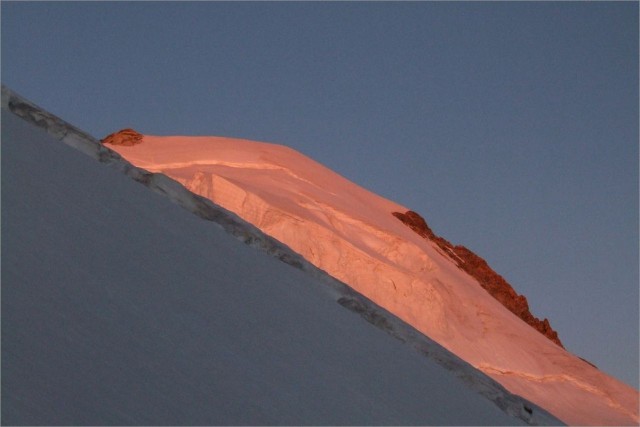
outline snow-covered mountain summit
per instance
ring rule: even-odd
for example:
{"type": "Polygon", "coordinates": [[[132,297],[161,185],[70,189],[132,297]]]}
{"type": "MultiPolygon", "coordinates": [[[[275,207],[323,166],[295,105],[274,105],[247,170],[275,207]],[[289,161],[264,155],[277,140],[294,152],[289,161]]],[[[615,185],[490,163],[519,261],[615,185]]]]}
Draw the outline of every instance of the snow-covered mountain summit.
{"type": "MultiPolygon", "coordinates": [[[[231,153],[225,167],[247,177],[256,173],[263,206],[298,206],[299,213],[286,215],[342,231],[325,249],[346,252],[320,258],[341,260],[365,276],[364,265],[392,274],[392,286],[407,295],[422,296],[425,307],[418,315],[431,314],[445,323],[443,337],[482,351],[495,345],[494,367],[506,362],[529,369],[538,366],[543,375],[527,375],[519,371],[487,372],[511,389],[524,388],[531,393],[527,402],[380,306],[326,273],[286,246],[217,204],[190,191],[164,174],[137,168],[87,134],[2,87],[3,196],[2,226],[2,424],[514,424],[555,424],[559,421],[531,401],[547,402],[545,393],[556,399],[566,422],[601,424],[636,424],[638,392],[585,365],[517,318],[480,287],[443,248],[390,215],[397,239],[387,253],[382,249],[390,231],[368,223],[389,207],[403,213],[402,207],[366,192],[290,149],[259,143],[247,143],[287,161],[306,160],[309,171],[288,163],[267,165],[259,153],[231,153]],[[505,333],[534,333],[540,341],[519,352],[500,340],[501,321],[522,325],[505,333]],[[359,222],[334,212],[356,203],[367,207],[373,199],[378,204],[378,213],[365,210],[359,222]],[[283,177],[297,182],[307,208],[292,193],[274,191],[283,177]],[[103,163],[96,163],[56,142],[61,141],[103,163]],[[166,202],[168,198],[207,221],[203,221],[166,202]],[[326,204],[308,212],[318,196],[326,204]],[[409,286],[395,280],[418,276],[409,286]],[[484,334],[472,326],[480,317],[484,334]],[[422,243],[432,252],[415,253],[422,243]],[[456,282],[462,273],[472,282],[456,282]],[[262,175],[274,180],[260,185],[262,175]],[[233,236],[255,249],[243,246],[233,236]]],[[[227,193],[241,201],[256,197],[245,181],[237,180],[227,193]]],[[[131,130],[126,137],[131,149],[138,149],[151,139],[131,130]]],[[[283,211],[271,212],[274,224],[282,220],[283,211]]],[[[206,155],[204,165],[218,161],[214,155],[206,155]]],[[[192,159],[176,158],[177,162],[196,164],[192,159]]]]}
{"type": "Polygon", "coordinates": [[[167,176],[140,170],[87,134],[2,87],[3,200],[2,211],[2,425],[468,425],[559,424],[558,420],[540,407],[516,395],[379,306],[323,272],[286,246],[218,205],[191,192],[167,176]]]}
{"type": "MultiPolygon", "coordinates": [[[[137,166],[150,171],[168,175],[192,191],[226,208],[288,246],[314,265],[347,284],[505,386],[510,391],[534,402],[569,424],[638,424],[638,392],[565,350],[525,322],[488,293],[461,264],[465,262],[459,254],[408,227],[393,214],[408,212],[407,208],[370,192],[290,148],[279,145],[219,137],[163,137],[146,135],[131,145],[108,144],[111,148],[137,166]]],[[[550,329],[547,322],[542,322],[542,329],[550,329]]]]}

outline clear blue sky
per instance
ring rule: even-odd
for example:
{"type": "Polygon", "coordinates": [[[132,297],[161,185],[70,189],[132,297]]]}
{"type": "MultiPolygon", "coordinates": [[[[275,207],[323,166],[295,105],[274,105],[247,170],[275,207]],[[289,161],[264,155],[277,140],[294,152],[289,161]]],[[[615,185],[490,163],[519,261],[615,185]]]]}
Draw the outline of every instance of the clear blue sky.
{"type": "Polygon", "coordinates": [[[74,3],[2,3],[2,82],[36,103],[98,137],[128,126],[147,134],[224,135],[285,144],[303,152],[363,186],[423,214],[436,233],[476,251],[528,298],[535,316],[548,317],[568,349],[638,388],[638,2],[604,2],[268,3],[74,3]]]}

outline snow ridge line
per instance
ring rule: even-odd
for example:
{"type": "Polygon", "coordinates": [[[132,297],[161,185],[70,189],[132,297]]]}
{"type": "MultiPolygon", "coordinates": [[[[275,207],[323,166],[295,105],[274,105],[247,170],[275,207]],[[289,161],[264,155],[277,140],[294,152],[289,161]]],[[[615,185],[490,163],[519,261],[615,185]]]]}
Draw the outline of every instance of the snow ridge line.
{"type": "Polygon", "coordinates": [[[223,161],[215,159],[205,160],[199,160],[187,162],[158,162],[145,164],[148,170],[161,172],[164,169],[179,169],[195,165],[204,166],[220,166],[232,168],[243,169],[268,170],[276,170],[284,173],[298,180],[317,187],[318,185],[306,179],[301,177],[288,168],[276,164],[253,162],[246,163],[244,162],[239,162],[223,161]]]}
{"type": "Polygon", "coordinates": [[[328,293],[342,306],[357,314],[368,322],[408,345],[449,371],[473,390],[490,400],[506,413],[531,425],[564,425],[564,423],[542,408],[509,391],[489,376],[463,360],[380,306],[307,261],[284,244],[267,235],[235,214],[192,192],[176,181],[163,174],[150,172],[134,166],[117,153],[104,146],[95,138],[34,104],[2,85],[2,107],[26,121],[44,130],[55,139],[72,147],[122,173],[202,218],[211,221],[244,243],[307,273],[326,284],[328,293]]]}

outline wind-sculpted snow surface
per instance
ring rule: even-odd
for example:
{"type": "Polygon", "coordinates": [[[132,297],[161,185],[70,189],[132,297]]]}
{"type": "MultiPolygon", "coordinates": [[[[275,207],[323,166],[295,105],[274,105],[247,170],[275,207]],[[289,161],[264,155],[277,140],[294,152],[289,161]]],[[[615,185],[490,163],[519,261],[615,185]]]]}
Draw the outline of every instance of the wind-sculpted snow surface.
{"type": "Polygon", "coordinates": [[[2,87],[3,188],[2,403],[2,424],[73,425],[229,425],[244,424],[385,425],[558,424],[558,420],[541,408],[512,393],[375,303],[318,269],[289,248],[223,208],[191,192],[167,176],[138,169],[88,135],[2,87]],[[56,141],[66,143],[108,166],[96,165],[56,141]],[[202,221],[166,202],[165,197],[208,221],[202,221]],[[113,171],[119,171],[164,197],[159,197],[113,171]],[[234,243],[231,234],[258,251],[234,243]],[[378,328],[362,322],[353,312],[378,328]]]}
{"type": "Polygon", "coordinates": [[[547,409],[564,421],[573,424],[606,424],[617,425],[638,423],[638,391],[609,376],[553,343],[528,325],[494,299],[433,242],[423,238],[395,218],[391,212],[407,212],[407,208],[369,192],[301,154],[285,146],[219,137],[160,137],[146,135],[138,145],[111,147],[134,164],[149,171],[168,175],[192,191],[226,208],[288,246],[320,269],[348,285],[519,395],[547,409]]]}

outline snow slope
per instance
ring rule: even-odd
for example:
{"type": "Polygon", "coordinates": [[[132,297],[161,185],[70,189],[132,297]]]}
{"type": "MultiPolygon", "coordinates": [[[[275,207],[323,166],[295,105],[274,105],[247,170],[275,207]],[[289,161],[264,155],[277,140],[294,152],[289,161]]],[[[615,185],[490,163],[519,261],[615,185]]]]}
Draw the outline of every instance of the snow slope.
{"type": "Polygon", "coordinates": [[[195,192],[234,212],[269,235],[286,244],[316,266],[352,287],[505,386],[511,391],[536,403],[569,424],[621,425],[638,423],[638,392],[557,346],[519,319],[486,293],[475,280],[461,270],[431,242],[424,240],[392,215],[394,211],[404,212],[409,209],[367,191],[301,154],[283,146],[221,137],[169,137],[145,136],[141,143],[133,146],[110,146],[133,164],[150,171],[167,174],[195,192]]]}
{"type": "Polygon", "coordinates": [[[289,249],[223,209],[193,195],[166,177],[138,170],[78,130],[20,100],[3,88],[2,138],[2,424],[87,425],[341,424],[438,425],[538,423],[558,422],[542,410],[509,393],[492,380],[307,263],[289,249]],[[168,198],[211,221],[205,221],[169,202],[168,198]],[[59,142],[60,140],[105,163],[99,163],[59,142]],[[8,108],[25,117],[27,122],[8,112],[8,108]]]}

